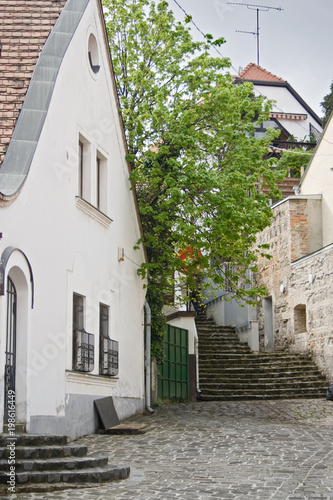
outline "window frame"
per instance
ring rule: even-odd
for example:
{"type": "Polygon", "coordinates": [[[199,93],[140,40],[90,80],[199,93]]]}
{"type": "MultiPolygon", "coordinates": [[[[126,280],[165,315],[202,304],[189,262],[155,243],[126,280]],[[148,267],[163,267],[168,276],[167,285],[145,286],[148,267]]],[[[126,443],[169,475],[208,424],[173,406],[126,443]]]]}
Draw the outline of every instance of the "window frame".
{"type": "Polygon", "coordinates": [[[73,292],[73,306],[72,329],[72,367],[74,371],[85,372],[92,372],[94,369],[94,360],[95,356],[94,349],[94,335],[85,330],[85,298],[83,295],[73,292]]]}
{"type": "Polygon", "coordinates": [[[114,377],[118,375],[119,369],[119,345],[118,341],[112,340],[109,335],[110,325],[110,307],[102,303],[99,303],[99,351],[100,355],[99,360],[99,374],[103,376],[114,377]]]}

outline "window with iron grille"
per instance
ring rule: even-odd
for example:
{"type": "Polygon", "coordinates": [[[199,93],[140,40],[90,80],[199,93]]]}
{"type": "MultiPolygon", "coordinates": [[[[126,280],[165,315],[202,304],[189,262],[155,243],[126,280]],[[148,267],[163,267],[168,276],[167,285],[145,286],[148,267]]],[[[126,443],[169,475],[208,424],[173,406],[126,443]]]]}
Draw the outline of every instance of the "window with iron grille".
{"type": "Polygon", "coordinates": [[[109,338],[109,307],[100,303],[100,374],[108,376],[117,376],[119,369],[119,343],[116,341],[109,338]]]}
{"type": "Polygon", "coordinates": [[[84,297],[77,294],[73,294],[73,369],[78,371],[87,372],[93,371],[94,367],[94,335],[87,332],[84,328],[84,297]]]}

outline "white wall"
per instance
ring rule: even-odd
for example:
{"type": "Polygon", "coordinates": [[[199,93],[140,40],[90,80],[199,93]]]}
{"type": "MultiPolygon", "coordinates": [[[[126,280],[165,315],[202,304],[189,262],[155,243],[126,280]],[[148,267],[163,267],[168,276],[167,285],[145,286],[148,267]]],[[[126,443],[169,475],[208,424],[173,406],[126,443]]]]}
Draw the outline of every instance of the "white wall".
{"type": "Polygon", "coordinates": [[[322,215],[323,237],[323,247],[333,242],[333,227],[332,223],[333,217],[333,135],[333,123],[332,118],[327,125],[321,140],[316,149],[312,159],[301,182],[301,194],[322,194],[322,215]]]}
{"type": "Polygon", "coordinates": [[[307,118],[304,120],[289,120],[277,119],[281,124],[290,134],[294,135],[297,139],[302,140],[310,134],[310,122],[319,132],[321,129],[319,125],[311,116],[308,112],[294,96],[290,93],[288,89],[284,87],[274,86],[254,85],[254,88],[256,95],[263,95],[269,99],[274,101],[272,109],[273,112],[277,112],[301,114],[307,114],[307,118]]]}
{"type": "MultiPolygon", "coordinates": [[[[46,120],[27,180],[20,195],[14,203],[1,209],[0,215],[3,234],[0,250],[12,245],[25,251],[33,270],[35,283],[35,308],[30,312],[31,326],[28,359],[32,375],[26,380],[31,396],[28,423],[32,431],[37,426],[43,432],[66,429],[72,437],[78,434],[75,424],[67,422],[72,410],[71,401],[77,406],[78,395],[82,395],[83,407],[92,408],[92,398],[114,395],[120,415],[124,418],[142,409],[144,398],[144,354],[143,307],[145,294],[137,270],[144,258],[143,250],[133,250],[134,246],[140,235],[134,203],[129,181],[122,136],[102,27],[100,22],[97,0],[91,0],[62,63],[46,120]],[[79,133],[91,142],[92,161],[97,147],[108,161],[108,187],[109,193],[106,214],[113,222],[107,227],[108,220],[88,205],[84,204],[85,212],[77,206],[78,182],[78,147],[79,133]],[[72,373],[72,292],[86,296],[86,329],[95,334],[95,371],[91,374],[72,373]],[[98,343],[99,301],[110,306],[111,322],[110,337],[119,341],[120,362],[119,377],[115,380],[98,377],[98,343]],[[88,37],[92,31],[98,42],[101,69],[96,76],[90,69],[87,51],[88,37]],[[118,262],[118,246],[125,249],[125,260],[118,262]]],[[[94,430],[94,413],[90,412],[87,427],[81,426],[79,434],[94,430]]],[[[91,177],[91,204],[95,203],[95,180],[91,177]]]]}

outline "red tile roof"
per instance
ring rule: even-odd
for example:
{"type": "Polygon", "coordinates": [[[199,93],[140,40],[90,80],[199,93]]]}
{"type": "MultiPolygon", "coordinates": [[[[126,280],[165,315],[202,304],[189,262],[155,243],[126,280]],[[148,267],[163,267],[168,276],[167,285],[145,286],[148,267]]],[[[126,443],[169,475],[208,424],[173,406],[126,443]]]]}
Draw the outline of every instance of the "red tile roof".
{"type": "Polygon", "coordinates": [[[284,82],[286,81],[275,75],[263,68],[253,63],[251,63],[238,75],[237,79],[238,78],[246,80],[265,81],[280,82],[284,82]]]}
{"type": "Polygon", "coordinates": [[[0,42],[1,46],[0,61],[0,162],[1,165],[18,116],[22,106],[37,59],[48,36],[66,3],[66,0],[0,0],[0,42]]]}

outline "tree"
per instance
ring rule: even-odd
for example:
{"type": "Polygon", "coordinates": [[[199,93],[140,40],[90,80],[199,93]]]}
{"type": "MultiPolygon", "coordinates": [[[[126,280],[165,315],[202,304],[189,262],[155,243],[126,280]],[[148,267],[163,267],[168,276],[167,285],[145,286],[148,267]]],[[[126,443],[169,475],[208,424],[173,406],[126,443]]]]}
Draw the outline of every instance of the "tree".
{"type": "Polygon", "coordinates": [[[131,180],[136,191],[143,225],[143,242],[147,248],[148,262],[140,267],[139,273],[147,279],[151,297],[161,302],[162,294],[174,285],[174,276],[179,274],[189,290],[195,290],[203,276],[220,287],[227,286],[238,296],[250,301],[263,291],[251,287],[247,270],[255,270],[256,251],[252,249],[257,233],[270,223],[271,213],[268,198],[278,198],[276,180],[280,174],[271,167],[271,160],[263,160],[275,132],[271,131],[259,139],[254,139],[254,126],[268,118],[270,103],[263,98],[254,98],[252,85],[248,83],[236,85],[226,70],[230,63],[227,59],[210,57],[209,50],[213,42],[210,36],[203,42],[193,41],[187,24],[176,23],[166,1],[132,0],[104,0],[107,27],[121,111],[123,117],[129,152],[128,158],[132,166],[131,180]],[[267,198],[258,187],[258,181],[271,189],[267,198]],[[179,255],[187,249],[184,260],[179,255]],[[238,286],[241,279],[244,286],[238,286]]]}
{"type": "Polygon", "coordinates": [[[293,143],[298,143],[297,147],[292,147],[283,151],[281,156],[276,165],[277,170],[281,170],[285,172],[288,176],[296,178],[300,178],[302,173],[302,168],[305,169],[311,158],[313,154],[313,148],[316,143],[316,138],[312,133],[308,136],[304,136],[303,140],[298,140],[292,135],[288,138],[288,142],[293,143]]]}
{"type": "Polygon", "coordinates": [[[323,126],[325,126],[330,116],[333,109],[333,81],[330,86],[330,92],[325,96],[324,97],[322,102],[320,103],[324,113],[325,113],[323,120],[323,126]]]}

